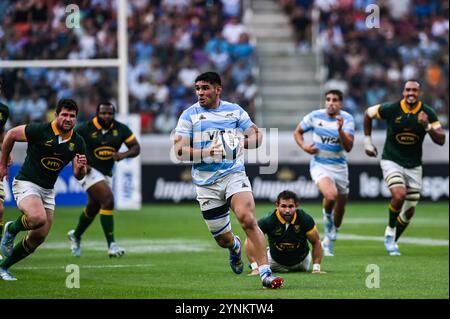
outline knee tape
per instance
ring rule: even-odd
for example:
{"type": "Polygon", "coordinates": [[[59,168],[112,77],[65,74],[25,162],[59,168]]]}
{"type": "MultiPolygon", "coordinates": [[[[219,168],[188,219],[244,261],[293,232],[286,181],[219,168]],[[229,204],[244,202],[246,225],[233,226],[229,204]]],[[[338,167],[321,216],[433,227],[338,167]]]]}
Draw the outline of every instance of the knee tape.
{"type": "Polygon", "coordinates": [[[395,172],[386,177],[386,181],[388,188],[400,186],[404,186],[405,185],[405,181],[403,175],[397,172],[395,172]]]}

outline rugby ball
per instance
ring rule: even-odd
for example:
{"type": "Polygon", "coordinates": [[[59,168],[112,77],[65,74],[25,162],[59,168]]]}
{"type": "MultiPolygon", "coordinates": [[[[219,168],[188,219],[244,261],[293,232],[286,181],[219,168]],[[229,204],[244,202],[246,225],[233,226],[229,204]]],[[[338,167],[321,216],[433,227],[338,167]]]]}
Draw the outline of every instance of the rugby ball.
{"type": "Polygon", "coordinates": [[[236,158],[239,153],[239,149],[240,145],[238,136],[233,132],[229,131],[222,131],[220,135],[222,145],[223,149],[223,156],[222,154],[223,159],[232,160],[236,159],[236,158]]]}

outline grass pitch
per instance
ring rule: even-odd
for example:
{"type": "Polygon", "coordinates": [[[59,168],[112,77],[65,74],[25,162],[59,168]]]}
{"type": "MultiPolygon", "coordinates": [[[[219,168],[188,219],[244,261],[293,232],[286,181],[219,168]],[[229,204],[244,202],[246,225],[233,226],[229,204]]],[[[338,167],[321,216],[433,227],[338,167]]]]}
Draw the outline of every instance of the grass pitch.
{"type": "MultiPolygon", "coordinates": [[[[147,205],[140,211],[115,211],[116,240],[127,252],[122,258],[108,259],[106,245],[99,221],[95,221],[84,235],[82,242],[82,255],[79,259],[70,255],[67,230],[75,227],[82,208],[57,207],[53,228],[45,243],[32,255],[9,269],[19,280],[14,282],[0,281],[0,298],[135,298],[158,299],[297,299],[314,298],[318,299],[417,298],[449,298],[449,249],[448,245],[449,223],[448,203],[420,203],[412,223],[399,241],[402,256],[392,257],[386,254],[382,240],[387,216],[387,203],[349,203],[335,248],[336,257],[323,257],[322,268],[327,274],[296,273],[284,274],[285,288],[273,291],[262,289],[259,277],[247,277],[248,268],[240,275],[233,274],[228,264],[228,251],[217,246],[210,236],[196,204],[177,205],[169,204],[147,205]],[[67,288],[66,281],[72,284],[68,265],[79,266],[80,288],[67,288]],[[373,269],[378,269],[380,275],[379,288],[367,288],[366,283],[373,282],[373,269]]],[[[323,233],[320,204],[304,204],[303,208],[315,218],[319,231],[323,233]]],[[[258,218],[264,215],[274,207],[269,204],[257,204],[258,218]]],[[[5,220],[15,219],[19,214],[17,209],[7,208],[5,214],[5,220]]],[[[232,222],[234,232],[245,238],[244,234],[233,215],[232,222]]],[[[25,233],[20,233],[15,242],[22,238],[25,233]]]]}

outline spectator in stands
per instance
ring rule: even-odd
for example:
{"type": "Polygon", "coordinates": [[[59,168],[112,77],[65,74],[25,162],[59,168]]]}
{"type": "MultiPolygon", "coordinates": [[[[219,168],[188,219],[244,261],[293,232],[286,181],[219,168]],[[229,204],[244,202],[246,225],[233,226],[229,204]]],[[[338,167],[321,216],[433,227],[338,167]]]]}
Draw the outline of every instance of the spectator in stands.
{"type": "Polygon", "coordinates": [[[29,118],[30,122],[42,122],[46,120],[47,107],[47,103],[46,102],[43,98],[39,97],[38,93],[36,91],[32,91],[31,96],[31,98],[27,100],[26,108],[26,112],[29,114],[29,118]]]}

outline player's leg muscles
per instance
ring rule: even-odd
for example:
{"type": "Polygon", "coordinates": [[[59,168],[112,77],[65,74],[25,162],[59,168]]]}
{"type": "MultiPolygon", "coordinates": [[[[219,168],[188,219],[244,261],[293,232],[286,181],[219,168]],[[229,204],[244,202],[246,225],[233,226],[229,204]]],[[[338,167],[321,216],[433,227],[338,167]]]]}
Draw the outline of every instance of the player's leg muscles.
{"type": "Polygon", "coordinates": [[[112,191],[110,187],[106,181],[102,180],[89,188],[88,192],[93,199],[100,204],[100,220],[102,227],[107,243],[109,248],[114,241],[115,243],[114,228],[114,219],[113,215],[114,205],[114,197],[112,191]]]}
{"type": "Polygon", "coordinates": [[[325,210],[325,211],[330,212],[333,208],[338,197],[338,192],[335,183],[331,178],[327,177],[323,177],[317,181],[317,185],[320,191],[324,198],[323,199],[323,206],[325,210]]]}
{"type": "Polygon", "coordinates": [[[232,232],[230,231],[227,232],[216,236],[214,238],[218,245],[223,248],[232,248],[234,245],[234,236],[232,232]]]}
{"type": "Polygon", "coordinates": [[[108,184],[104,181],[100,181],[92,186],[87,190],[92,206],[93,211],[99,205],[101,209],[110,210],[114,210],[114,197],[111,189],[108,184]]]}
{"type": "MultiPolygon", "coordinates": [[[[96,201],[90,193],[88,190],[88,202],[85,208],[79,217],[78,223],[74,231],[74,235],[76,239],[80,239],[83,234],[86,230],[92,223],[93,222],[95,217],[98,213],[100,209],[100,203],[96,201]]],[[[90,189],[93,187],[89,188],[90,189]]]]}
{"type": "Polygon", "coordinates": [[[84,214],[85,212],[86,217],[93,218],[97,215],[100,209],[100,202],[96,201],[93,197],[89,191],[88,194],[88,202],[85,209],[84,214]]]}
{"type": "MultiPolygon", "coordinates": [[[[39,245],[43,243],[48,234],[52,224],[53,220],[53,210],[47,210],[47,212],[43,206],[42,202],[40,202],[40,207],[35,203],[33,199],[25,200],[36,196],[28,196],[21,200],[20,204],[25,201],[22,205],[18,205],[25,208],[33,207],[40,210],[42,209],[44,212],[44,222],[40,227],[35,229],[31,229],[23,239],[16,243],[13,249],[11,254],[8,258],[4,259],[1,265],[2,268],[7,269],[21,260],[25,258],[29,255],[34,252],[39,245]]],[[[27,216],[25,211],[22,217],[27,216]]]]}
{"type": "Polygon", "coordinates": [[[264,236],[257,224],[255,210],[255,205],[252,192],[239,192],[232,195],[230,202],[230,206],[236,216],[247,236],[249,243],[250,253],[255,259],[259,266],[268,264],[265,246],[264,236]]]}
{"type": "Polygon", "coordinates": [[[38,246],[42,244],[50,231],[51,228],[53,223],[53,216],[54,214],[52,210],[46,209],[45,212],[45,217],[46,217],[44,225],[37,229],[31,230],[29,231],[27,236],[25,237],[26,245],[34,251],[38,246]]]}
{"type": "Polygon", "coordinates": [[[345,209],[348,197],[348,195],[346,194],[338,194],[337,199],[334,206],[334,224],[337,229],[341,226],[344,214],[345,214],[345,209]]]}
{"type": "Polygon", "coordinates": [[[399,215],[396,222],[396,241],[400,237],[407,227],[415,212],[415,208],[417,205],[420,199],[422,183],[422,167],[418,167],[406,171],[406,196],[399,215]]]}
{"type": "MultiPolygon", "coordinates": [[[[47,215],[41,199],[38,195],[33,194],[23,198],[18,205],[23,214],[20,218],[20,224],[26,228],[20,230],[32,229],[36,229],[41,227],[45,225],[47,221],[47,215]]],[[[14,228],[18,222],[17,220],[15,223],[10,226],[9,230],[14,232],[14,228]]]]}

